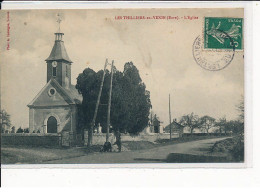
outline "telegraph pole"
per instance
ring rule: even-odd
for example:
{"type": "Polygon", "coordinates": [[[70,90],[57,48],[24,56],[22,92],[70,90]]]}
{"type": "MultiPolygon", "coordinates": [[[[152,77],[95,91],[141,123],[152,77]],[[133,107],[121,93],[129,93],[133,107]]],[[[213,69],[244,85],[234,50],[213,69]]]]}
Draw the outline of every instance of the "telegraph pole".
{"type": "Polygon", "coordinates": [[[98,96],[96,105],[94,114],[93,119],[91,123],[91,127],[90,132],[88,135],[88,146],[92,145],[92,140],[93,132],[95,124],[95,121],[97,116],[98,108],[100,103],[100,99],[102,91],[104,80],[105,76],[105,72],[106,68],[108,62],[107,62],[108,60],[106,59],[104,67],[103,75],[100,87],[98,96]]]}
{"type": "Polygon", "coordinates": [[[113,74],[113,70],[114,60],[112,60],[111,69],[111,75],[110,86],[109,95],[108,108],[107,123],[107,129],[106,138],[106,142],[109,142],[109,138],[110,124],[110,115],[111,103],[112,87],[113,74]]]}
{"type": "Polygon", "coordinates": [[[150,131],[152,134],[153,130],[153,114],[151,109],[150,122],[151,122],[150,127],[150,131]]]}
{"type": "Polygon", "coordinates": [[[170,130],[170,141],[172,138],[172,131],[171,122],[172,124],[171,118],[171,114],[170,101],[170,93],[169,95],[169,116],[170,126],[169,124],[170,130]]]}

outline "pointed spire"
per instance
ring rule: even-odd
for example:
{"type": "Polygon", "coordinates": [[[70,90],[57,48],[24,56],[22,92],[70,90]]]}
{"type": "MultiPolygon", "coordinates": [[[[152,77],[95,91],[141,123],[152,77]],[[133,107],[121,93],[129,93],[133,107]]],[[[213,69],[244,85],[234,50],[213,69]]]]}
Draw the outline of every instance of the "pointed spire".
{"type": "Polygon", "coordinates": [[[65,48],[64,43],[62,40],[62,36],[65,34],[60,32],[60,26],[61,20],[59,12],[57,15],[58,16],[57,23],[59,24],[58,31],[59,32],[54,33],[55,35],[55,43],[49,57],[45,60],[47,61],[60,60],[64,60],[70,63],[72,63],[72,62],[68,56],[68,55],[65,48]]]}

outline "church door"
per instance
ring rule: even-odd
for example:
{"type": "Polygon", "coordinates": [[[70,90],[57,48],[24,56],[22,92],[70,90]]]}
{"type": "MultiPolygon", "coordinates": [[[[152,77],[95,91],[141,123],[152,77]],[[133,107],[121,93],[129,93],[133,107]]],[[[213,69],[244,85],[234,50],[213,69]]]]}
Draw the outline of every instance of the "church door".
{"type": "Polygon", "coordinates": [[[55,117],[51,116],[48,118],[47,125],[47,133],[57,133],[57,121],[55,117]]]}

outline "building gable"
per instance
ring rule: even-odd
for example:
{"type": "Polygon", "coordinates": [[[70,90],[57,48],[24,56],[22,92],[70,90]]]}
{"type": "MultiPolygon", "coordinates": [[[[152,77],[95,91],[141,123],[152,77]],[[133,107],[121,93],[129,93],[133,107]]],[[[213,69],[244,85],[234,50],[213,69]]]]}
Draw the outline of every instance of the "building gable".
{"type": "Polygon", "coordinates": [[[73,104],[75,103],[73,99],[71,99],[71,98],[64,89],[60,86],[59,85],[56,80],[52,79],[44,86],[44,87],[39,93],[28,106],[31,107],[37,107],[56,106],[62,106],[66,105],[73,104]]]}

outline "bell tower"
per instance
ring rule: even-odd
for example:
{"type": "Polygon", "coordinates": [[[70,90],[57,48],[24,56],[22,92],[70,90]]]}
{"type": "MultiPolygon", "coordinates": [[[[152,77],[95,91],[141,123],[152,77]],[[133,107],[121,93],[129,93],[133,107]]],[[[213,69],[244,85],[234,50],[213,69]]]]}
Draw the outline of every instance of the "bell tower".
{"type": "Polygon", "coordinates": [[[71,84],[71,66],[72,62],[68,56],[62,38],[64,34],[60,32],[60,26],[61,20],[58,13],[58,19],[57,21],[59,25],[59,28],[57,33],[55,33],[55,42],[51,52],[48,58],[45,60],[47,64],[47,81],[48,83],[50,79],[55,79],[62,87],[66,88],[70,88],[71,84]]]}

